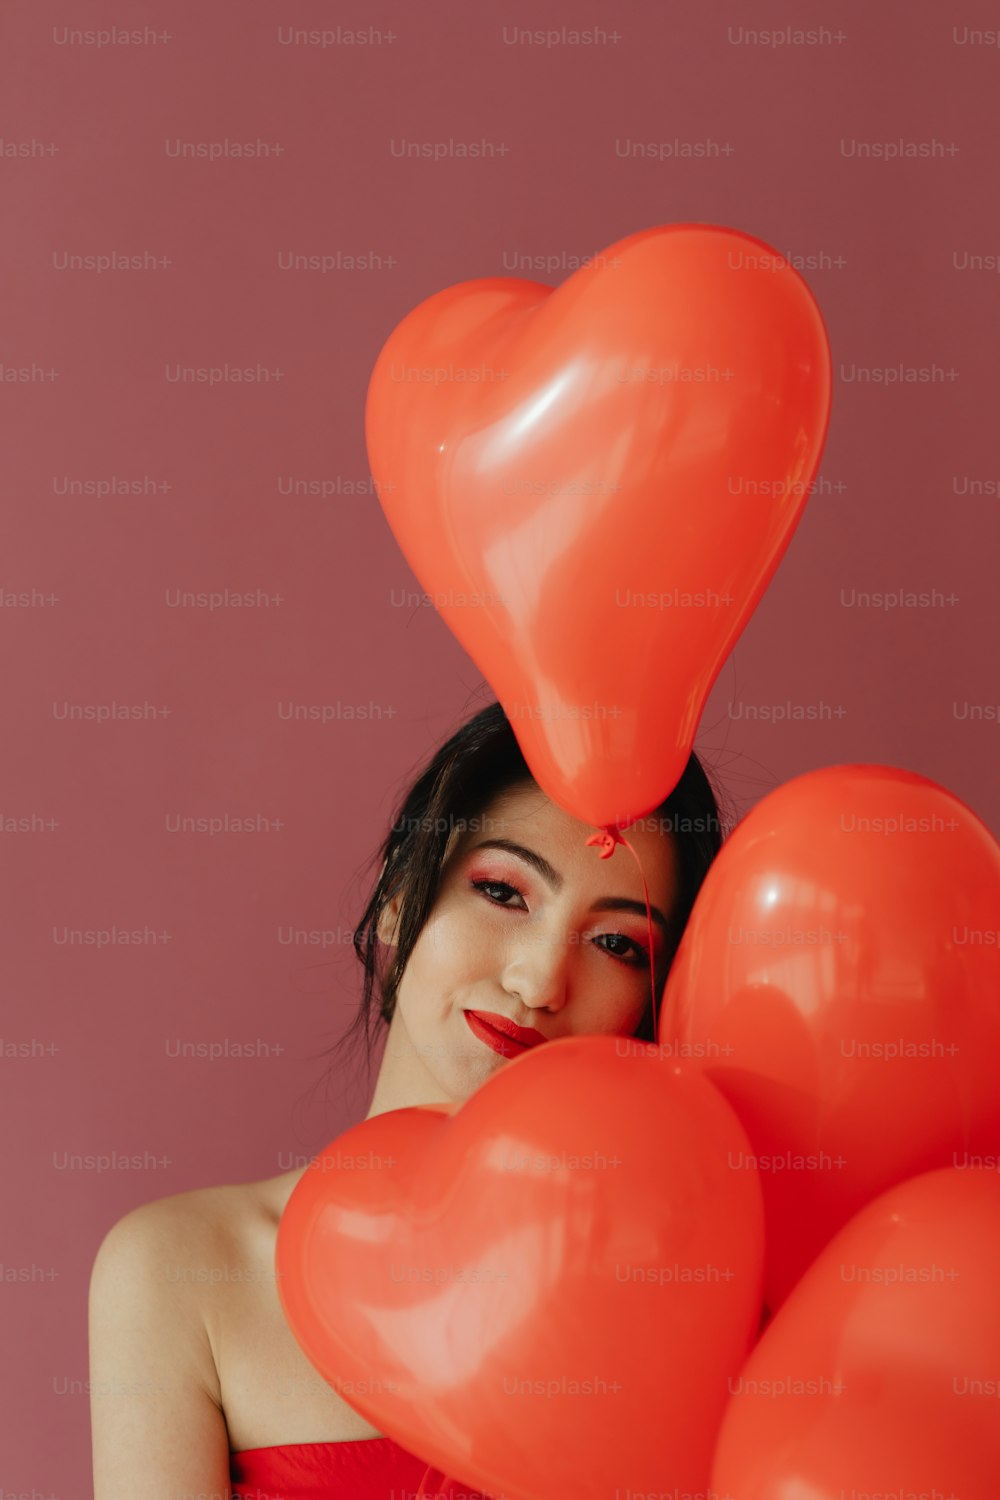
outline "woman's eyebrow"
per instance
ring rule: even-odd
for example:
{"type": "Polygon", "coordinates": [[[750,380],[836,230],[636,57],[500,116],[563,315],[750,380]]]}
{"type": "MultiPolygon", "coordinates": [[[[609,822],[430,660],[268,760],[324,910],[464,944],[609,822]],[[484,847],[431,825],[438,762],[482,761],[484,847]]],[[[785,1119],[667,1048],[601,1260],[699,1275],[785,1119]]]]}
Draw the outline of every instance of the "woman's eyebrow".
{"type": "MultiPolygon", "coordinates": [[[[482,841],[470,848],[469,854],[485,848],[495,848],[513,854],[532,866],[553,890],[559,891],[564,883],[562,875],[537,851],[505,838],[495,838],[482,841]]],[[[625,911],[645,917],[647,908],[644,903],[629,898],[609,896],[600,898],[594,902],[591,908],[592,912],[617,910],[625,911]]],[[[650,915],[659,925],[667,937],[670,932],[669,923],[660,910],[650,903],[650,915]]]]}

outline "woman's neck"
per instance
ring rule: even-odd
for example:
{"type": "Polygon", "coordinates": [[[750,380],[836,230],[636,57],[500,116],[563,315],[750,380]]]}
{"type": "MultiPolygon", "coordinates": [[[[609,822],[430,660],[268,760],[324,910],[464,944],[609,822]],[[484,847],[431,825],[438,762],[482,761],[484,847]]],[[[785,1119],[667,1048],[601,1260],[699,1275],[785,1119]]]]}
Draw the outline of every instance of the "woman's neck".
{"type": "Polygon", "coordinates": [[[450,1104],[454,1102],[443,1090],[412,1045],[397,1004],[390,1022],[378,1076],[366,1119],[392,1110],[427,1104],[450,1104]]]}

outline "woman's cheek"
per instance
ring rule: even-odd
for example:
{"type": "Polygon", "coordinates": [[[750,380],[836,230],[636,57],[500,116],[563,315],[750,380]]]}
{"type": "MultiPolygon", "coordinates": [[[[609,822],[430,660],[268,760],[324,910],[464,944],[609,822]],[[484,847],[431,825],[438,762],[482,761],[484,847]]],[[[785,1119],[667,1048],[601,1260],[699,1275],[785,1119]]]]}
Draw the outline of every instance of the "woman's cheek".
{"type": "Polygon", "coordinates": [[[591,1005],[587,1007],[586,1014],[581,1014],[582,1030],[600,1034],[621,1035],[632,1035],[640,1023],[645,1010],[646,996],[638,998],[632,993],[627,995],[617,992],[611,1000],[610,980],[609,987],[603,994],[595,996],[591,1005]]]}
{"type": "Polygon", "coordinates": [[[433,951],[439,963],[450,973],[458,973],[483,960],[489,949],[489,936],[483,932],[482,925],[467,908],[457,906],[442,910],[430,924],[433,951]]]}

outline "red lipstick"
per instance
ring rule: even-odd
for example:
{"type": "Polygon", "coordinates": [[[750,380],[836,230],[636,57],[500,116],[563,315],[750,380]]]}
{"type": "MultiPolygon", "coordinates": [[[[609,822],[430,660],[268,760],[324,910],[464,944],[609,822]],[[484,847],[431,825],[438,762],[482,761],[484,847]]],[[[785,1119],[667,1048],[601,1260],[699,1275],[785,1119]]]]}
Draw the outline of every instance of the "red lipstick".
{"type": "Polygon", "coordinates": [[[495,1013],[466,1010],[464,1014],[468,1025],[475,1035],[495,1051],[507,1057],[517,1056],[548,1040],[538,1030],[520,1027],[505,1017],[495,1013]]]}

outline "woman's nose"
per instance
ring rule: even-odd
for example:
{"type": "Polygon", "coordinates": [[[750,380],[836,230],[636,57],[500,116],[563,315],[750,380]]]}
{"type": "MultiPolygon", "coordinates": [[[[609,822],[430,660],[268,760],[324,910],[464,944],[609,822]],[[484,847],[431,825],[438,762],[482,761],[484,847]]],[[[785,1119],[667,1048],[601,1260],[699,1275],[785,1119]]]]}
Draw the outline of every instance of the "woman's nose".
{"type": "Polygon", "coordinates": [[[523,930],[508,949],[502,979],[504,987],[509,993],[517,994],[525,1005],[552,1010],[560,1010],[568,998],[571,956],[571,946],[565,934],[538,930],[523,930]]]}

